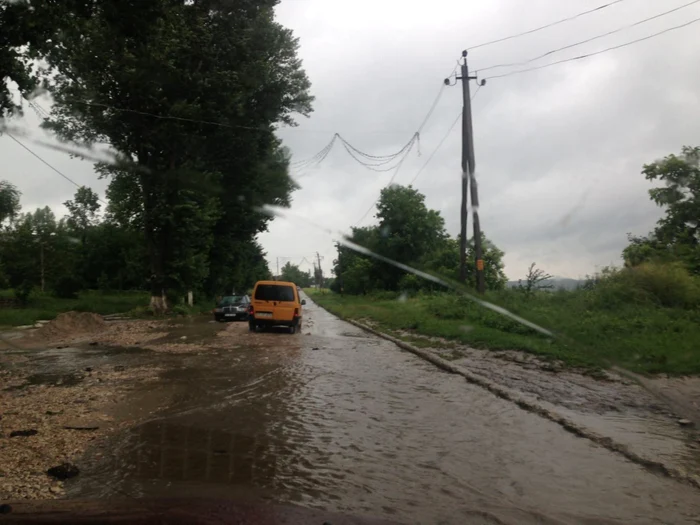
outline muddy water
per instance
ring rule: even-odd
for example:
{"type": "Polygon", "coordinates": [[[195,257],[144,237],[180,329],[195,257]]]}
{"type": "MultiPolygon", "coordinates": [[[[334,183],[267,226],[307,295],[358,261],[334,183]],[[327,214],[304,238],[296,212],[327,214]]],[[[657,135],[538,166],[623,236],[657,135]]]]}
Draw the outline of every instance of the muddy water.
{"type": "MultiPolygon", "coordinates": [[[[115,436],[108,453],[94,451],[84,459],[83,475],[71,488],[71,496],[90,497],[121,496],[152,497],[181,495],[289,502],[322,509],[387,518],[406,523],[700,523],[700,491],[651,473],[586,440],[575,437],[554,424],[522,410],[383,341],[338,320],[311,304],[306,308],[306,325],[301,336],[278,333],[249,334],[244,323],[226,325],[225,331],[200,344],[211,346],[203,355],[179,356],[163,379],[172,393],[171,406],[149,422],[115,436]]],[[[143,392],[140,402],[147,403],[151,393],[143,392]]]]}

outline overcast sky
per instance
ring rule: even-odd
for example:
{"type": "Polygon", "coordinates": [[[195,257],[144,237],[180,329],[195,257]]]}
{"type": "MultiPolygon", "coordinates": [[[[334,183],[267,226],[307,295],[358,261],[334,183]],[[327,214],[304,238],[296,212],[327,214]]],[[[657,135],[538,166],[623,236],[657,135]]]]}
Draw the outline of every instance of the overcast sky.
{"type": "MultiPolygon", "coordinates": [[[[700,142],[700,23],[637,44],[590,58],[518,75],[490,80],[473,101],[476,160],[482,229],[505,253],[506,272],[513,280],[523,276],[531,261],[554,275],[580,278],[604,265],[619,264],[627,233],[646,234],[661,214],[648,198],[649,185],[640,173],[643,164],[700,142]]],[[[297,127],[279,132],[297,161],[314,156],[338,132],[360,149],[377,156],[398,151],[417,129],[464,48],[528,30],[603,4],[607,0],[528,0],[526,9],[522,0],[433,0],[429,3],[392,0],[283,0],[277,10],[279,21],[300,37],[300,53],[312,84],[315,111],[297,127]]],[[[292,211],[306,220],[276,219],[261,239],[274,272],[277,257],[298,263],[320,252],[326,272],[334,259],[333,237],[321,228],[346,231],[362,217],[394,172],[376,173],[356,164],[338,143],[324,162],[298,179],[302,188],[293,195],[292,211]]],[[[691,0],[626,0],[589,15],[525,36],[470,51],[469,66],[474,71],[494,64],[519,62],[686,4],[691,0]]],[[[65,214],[62,204],[76,189],[7,137],[0,137],[1,178],[11,180],[22,190],[25,211],[46,204],[65,214]]],[[[458,125],[414,184],[426,197],[427,206],[441,211],[451,235],[459,231],[460,129],[458,125]]],[[[408,184],[446,133],[461,109],[461,90],[458,86],[444,89],[436,109],[420,135],[420,157],[415,147],[396,176],[395,183],[408,184]]],[[[624,43],[700,17],[700,2],[666,16],[539,60],[531,65],[539,65],[624,43]]],[[[80,184],[87,184],[104,196],[105,183],[96,179],[89,162],[74,160],[63,153],[30,145],[39,155],[80,184]]],[[[38,119],[30,108],[18,125],[38,137],[38,119]]],[[[523,68],[485,70],[481,78],[523,68]]],[[[373,210],[360,225],[375,222],[373,210]]]]}

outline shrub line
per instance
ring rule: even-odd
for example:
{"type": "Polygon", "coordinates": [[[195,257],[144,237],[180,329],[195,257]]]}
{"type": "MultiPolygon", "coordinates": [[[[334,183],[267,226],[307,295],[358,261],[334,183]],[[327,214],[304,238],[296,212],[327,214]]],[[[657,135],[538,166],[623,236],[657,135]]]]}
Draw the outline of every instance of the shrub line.
{"type": "Polygon", "coordinates": [[[700,489],[700,477],[688,473],[674,467],[668,466],[661,462],[646,458],[632,451],[626,446],[616,442],[611,438],[602,436],[585,427],[579,425],[539,404],[520,396],[516,391],[493,382],[484,377],[457,366],[431,352],[421,349],[385,333],[377,330],[357,321],[330,311],[314,300],[317,305],[353,325],[372,334],[387,340],[429,362],[443,370],[463,377],[469,382],[485,389],[500,398],[513,403],[522,409],[540,416],[557,424],[567,431],[581,438],[588,439],[612,452],[616,453],[654,473],[662,475],[700,489]]]}

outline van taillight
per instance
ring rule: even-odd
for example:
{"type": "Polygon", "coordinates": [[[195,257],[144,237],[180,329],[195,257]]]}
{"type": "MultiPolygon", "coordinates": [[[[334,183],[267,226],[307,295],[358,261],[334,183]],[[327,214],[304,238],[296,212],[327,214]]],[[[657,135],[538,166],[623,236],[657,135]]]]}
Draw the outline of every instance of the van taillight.
{"type": "Polygon", "coordinates": [[[294,317],[299,317],[299,310],[300,309],[296,308],[294,310],[294,317]]]}

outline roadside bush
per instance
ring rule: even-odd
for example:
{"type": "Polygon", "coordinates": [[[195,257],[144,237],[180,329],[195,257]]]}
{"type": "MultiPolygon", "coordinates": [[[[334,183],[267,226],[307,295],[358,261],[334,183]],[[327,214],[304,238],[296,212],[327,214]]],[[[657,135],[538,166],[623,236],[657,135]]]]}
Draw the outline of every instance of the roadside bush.
{"type": "Polygon", "coordinates": [[[57,298],[68,299],[75,299],[82,288],[82,282],[77,278],[71,275],[67,275],[59,278],[54,285],[54,294],[57,298]]]}
{"type": "Polygon", "coordinates": [[[97,282],[98,288],[102,293],[108,293],[111,291],[110,280],[106,273],[102,272],[97,282]]]}
{"type": "Polygon", "coordinates": [[[14,290],[15,297],[21,305],[27,305],[28,301],[34,287],[33,283],[27,280],[23,280],[14,290]]]}
{"type": "Polygon", "coordinates": [[[391,291],[375,291],[370,294],[371,298],[378,301],[385,300],[394,300],[399,298],[400,294],[399,292],[391,291]]]}
{"type": "Polygon", "coordinates": [[[700,305],[700,283],[696,277],[691,276],[683,266],[677,263],[671,263],[649,262],[633,267],[616,270],[611,270],[599,280],[593,291],[593,295],[600,306],[609,308],[618,306],[622,304],[638,304],[651,303],[670,308],[692,308],[700,305]]]}
{"type": "Polygon", "coordinates": [[[408,273],[401,278],[398,284],[399,290],[409,292],[415,292],[421,289],[423,285],[423,279],[418,277],[417,275],[408,273]]]}
{"type": "Polygon", "coordinates": [[[188,306],[184,304],[175,304],[171,309],[171,313],[175,315],[187,316],[190,314],[190,310],[188,306]]]}
{"type": "Polygon", "coordinates": [[[149,306],[139,306],[134,308],[128,312],[128,316],[138,318],[149,317],[153,317],[155,314],[154,310],[149,306]]]}

